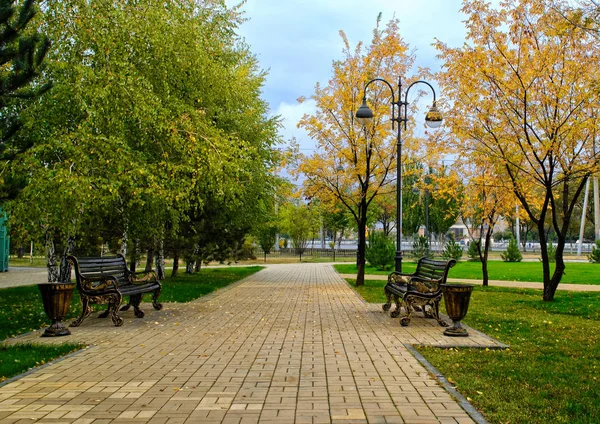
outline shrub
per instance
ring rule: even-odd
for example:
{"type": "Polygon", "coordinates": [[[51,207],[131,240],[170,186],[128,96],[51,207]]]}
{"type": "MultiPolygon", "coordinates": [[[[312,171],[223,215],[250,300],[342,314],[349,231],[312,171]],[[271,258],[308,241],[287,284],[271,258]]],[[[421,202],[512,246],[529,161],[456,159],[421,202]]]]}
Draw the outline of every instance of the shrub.
{"type": "Polygon", "coordinates": [[[382,232],[373,231],[369,236],[369,243],[366,249],[365,255],[366,259],[370,265],[378,268],[384,270],[389,266],[393,265],[395,260],[395,246],[392,240],[382,232]]]}
{"type": "Polygon", "coordinates": [[[475,262],[480,262],[481,260],[479,254],[479,247],[482,241],[478,240],[472,240],[468,248],[467,253],[469,257],[468,261],[475,262]]]}
{"type": "Polygon", "coordinates": [[[504,262],[520,262],[523,258],[517,242],[515,238],[511,237],[508,244],[506,251],[503,253],[501,253],[501,257],[504,262]]]}
{"type": "Polygon", "coordinates": [[[430,251],[429,242],[428,238],[424,236],[420,236],[415,239],[413,243],[412,254],[415,259],[419,259],[424,256],[431,257],[433,256],[430,251]]]}
{"type": "Polygon", "coordinates": [[[449,234],[449,239],[446,243],[445,247],[442,253],[442,257],[448,259],[454,259],[458,261],[462,258],[463,254],[463,249],[461,245],[455,241],[453,235],[449,234]]]}
{"type": "Polygon", "coordinates": [[[592,246],[592,251],[590,255],[588,255],[588,260],[593,263],[600,263],[600,240],[596,240],[595,244],[596,245],[592,246]]]}

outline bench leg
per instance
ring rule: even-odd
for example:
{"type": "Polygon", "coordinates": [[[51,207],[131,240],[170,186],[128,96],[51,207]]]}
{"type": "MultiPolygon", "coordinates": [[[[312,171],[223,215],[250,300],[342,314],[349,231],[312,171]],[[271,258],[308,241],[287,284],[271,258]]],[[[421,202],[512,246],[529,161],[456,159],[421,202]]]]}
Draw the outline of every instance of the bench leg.
{"type": "Polygon", "coordinates": [[[81,299],[82,307],[82,311],[80,317],[74,320],[70,325],[70,327],[76,327],[80,326],[84,319],[90,315],[92,311],[89,298],[86,296],[82,296],[81,299]]]}
{"type": "Polygon", "coordinates": [[[411,319],[411,315],[413,311],[413,307],[410,300],[407,295],[403,300],[403,305],[405,310],[405,314],[400,318],[400,324],[403,326],[408,326],[410,323],[411,319]]]}
{"type": "Polygon", "coordinates": [[[395,318],[399,316],[401,312],[401,307],[399,295],[393,294],[394,304],[395,302],[395,307],[394,311],[391,312],[390,316],[393,318],[395,318]]]}
{"type": "Polygon", "coordinates": [[[111,319],[114,325],[118,327],[123,325],[124,319],[118,315],[119,309],[121,305],[122,301],[122,297],[120,293],[116,294],[112,294],[109,306],[110,311],[111,319]]]}
{"type": "Polygon", "coordinates": [[[101,312],[98,316],[98,318],[107,318],[109,316],[110,312],[110,304],[109,306],[105,311],[101,312]]]}
{"type": "Polygon", "coordinates": [[[382,307],[383,311],[387,312],[391,307],[392,297],[392,293],[387,290],[387,285],[384,289],[385,294],[387,299],[387,301],[382,307]]]}
{"type": "MultiPolygon", "coordinates": [[[[134,295],[130,295],[129,303],[134,307],[134,315],[138,318],[143,318],[145,314],[144,313],[139,307],[140,304],[142,299],[142,294],[138,294],[134,295]]],[[[121,310],[123,310],[122,307],[121,310]]]]}
{"type": "Polygon", "coordinates": [[[129,310],[132,305],[131,301],[131,297],[129,301],[126,305],[123,305],[120,309],[120,311],[125,311],[129,310]]]}
{"type": "Polygon", "coordinates": [[[152,304],[155,310],[161,310],[163,306],[162,304],[157,302],[159,295],[160,297],[161,289],[162,288],[155,289],[153,293],[152,304]]]}
{"type": "Polygon", "coordinates": [[[433,302],[432,309],[432,313],[434,318],[436,319],[440,326],[444,327],[448,327],[449,323],[444,320],[440,318],[439,311],[439,306],[440,300],[438,299],[433,302]]]}

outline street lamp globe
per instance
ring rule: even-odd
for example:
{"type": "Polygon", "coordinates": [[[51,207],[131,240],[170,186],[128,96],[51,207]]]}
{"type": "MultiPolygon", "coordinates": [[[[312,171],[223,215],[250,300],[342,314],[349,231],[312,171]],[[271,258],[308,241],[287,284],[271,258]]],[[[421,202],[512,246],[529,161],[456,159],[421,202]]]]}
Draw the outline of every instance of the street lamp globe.
{"type": "Polygon", "coordinates": [[[357,111],[355,115],[356,118],[360,125],[365,126],[370,122],[374,115],[373,114],[372,110],[368,107],[366,103],[366,99],[364,99],[362,104],[357,111]]]}
{"type": "Polygon", "coordinates": [[[435,101],[434,102],[432,106],[426,115],[425,120],[425,122],[428,127],[433,129],[438,128],[441,126],[443,118],[441,112],[437,109],[435,101]]]}

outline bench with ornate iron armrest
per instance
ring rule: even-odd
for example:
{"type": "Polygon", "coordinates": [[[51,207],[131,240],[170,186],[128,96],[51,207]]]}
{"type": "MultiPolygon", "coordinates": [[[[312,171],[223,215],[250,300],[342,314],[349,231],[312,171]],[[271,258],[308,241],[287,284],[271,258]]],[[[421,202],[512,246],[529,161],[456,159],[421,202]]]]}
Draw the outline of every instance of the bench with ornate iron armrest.
{"type": "Polygon", "coordinates": [[[98,316],[104,318],[110,315],[114,325],[120,327],[123,323],[123,319],[118,315],[119,310],[126,310],[133,305],[135,317],[143,318],[144,313],[139,307],[144,293],[153,292],[152,303],[156,310],[162,309],[162,304],[157,302],[162,287],[160,282],[153,271],[132,273],[128,270],[124,255],[119,255],[111,257],[93,257],[77,258],[69,255],[67,259],[74,265],[77,287],[81,298],[82,310],[81,316],[71,323],[72,328],[79,326],[85,318],[89,316],[92,311],[90,305],[91,303],[108,304],[108,309],[98,316]],[[129,303],[121,308],[123,296],[129,296],[129,303]]]}
{"type": "Polygon", "coordinates": [[[400,298],[406,312],[401,318],[401,326],[409,325],[412,312],[415,306],[422,306],[424,315],[429,318],[434,317],[443,328],[449,325],[439,317],[439,303],[442,296],[441,284],[445,284],[449,269],[456,264],[456,260],[435,260],[424,257],[418,260],[416,271],[412,274],[404,274],[393,271],[388,278],[388,282],[384,288],[388,303],[383,304],[383,310],[388,311],[391,306],[392,297],[397,307],[390,315],[394,318],[399,316],[401,311],[400,298]],[[431,307],[428,312],[426,306],[431,307]]]}

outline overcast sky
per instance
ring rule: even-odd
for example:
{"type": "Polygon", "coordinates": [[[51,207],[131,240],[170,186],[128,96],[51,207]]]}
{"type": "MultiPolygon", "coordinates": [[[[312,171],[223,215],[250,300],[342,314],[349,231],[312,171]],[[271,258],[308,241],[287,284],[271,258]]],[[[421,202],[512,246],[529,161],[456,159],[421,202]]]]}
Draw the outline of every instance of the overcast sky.
{"type": "MultiPolygon", "coordinates": [[[[427,67],[434,71],[439,69],[439,61],[435,58],[436,52],[432,45],[435,37],[452,46],[461,46],[464,41],[465,31],[463,22],[466,18],[460,11],[462,0],[266,0],[248,0],[244,7],[248,21],[241,26],[240,32],[258,59],[262,68],[269,71],[262,96],[269,102],[272,115],[281,115],[284,120],[285,129],[281,132],[286,141],[295,135],[307,155],[315,144],[296,125],[301,116],[312,111],[315,105],[310,101],[298,105],[297,98],[301,96],[312,96],[316,82],[324,84],[330,79],[332,62],[342,58],[343,43],[339,35],[339,29],[345,32],[352,46],[361,41],[369,43],[380,11],[384,23],[395,17],[399,18],[401,34],[410,47],[416,49],[416,66],[427,67]]],[[[237,4],[238,0],[226,0],[229,6],[237,4]]]]}

